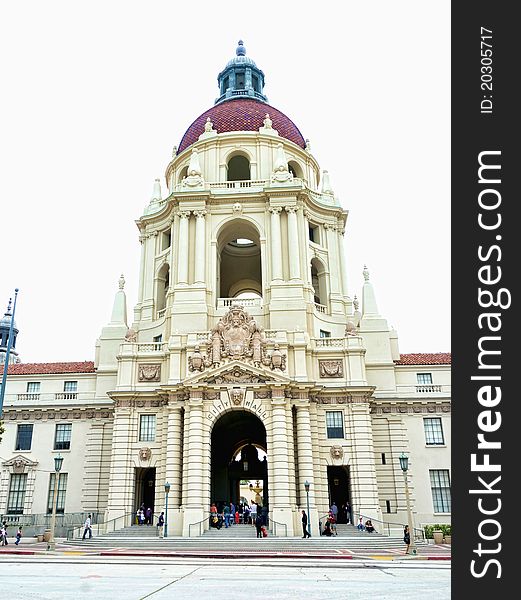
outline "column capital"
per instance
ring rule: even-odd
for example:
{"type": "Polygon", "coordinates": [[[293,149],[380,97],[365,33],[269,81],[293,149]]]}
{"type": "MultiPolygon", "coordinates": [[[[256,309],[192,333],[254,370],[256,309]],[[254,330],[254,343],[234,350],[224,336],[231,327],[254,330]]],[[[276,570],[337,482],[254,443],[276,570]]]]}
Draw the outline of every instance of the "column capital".
{"type": "Polygon", "coordinates": [[[197,389],[191,389],[189,393],[189,403],[190,407],[202,407],[203,403],[203,390],[197,389]]]}
{"type": "Polygon", "coordinates": [[[270,206],[268,209],[269,212],[274,215],[280,215],[281,211],[282,211],[282,207],[276,206],[270,206]]]}
{"type": "Polygon", "coordinates": [[[197,210],[193,211],[194,216],[195,214],[196,219],[204,219],[204,218],[207,213],[208,212],[204,209],[199,209],[201,210],[197,210]]]}
{"type": "Polygon", "coordinates": [[[180,210],[176,213],[178,217],[182,219],[189,218],[191,211],[189,210],[180,210]]]}
{"type": "Polygon", "coordinates": [[[284,207],[286,212],[290,214],[292,213],[296,214],[298,212],[299,208],[298,206],[294,205],[289,205],[284,207]]]}

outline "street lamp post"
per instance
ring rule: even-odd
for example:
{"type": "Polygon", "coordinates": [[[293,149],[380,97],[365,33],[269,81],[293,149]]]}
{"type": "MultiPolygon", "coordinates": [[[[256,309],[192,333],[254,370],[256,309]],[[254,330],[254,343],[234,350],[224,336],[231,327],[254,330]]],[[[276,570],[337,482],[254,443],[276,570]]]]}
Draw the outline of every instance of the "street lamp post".
{"type": "Polygon", "coordinates": [[[307,510],[308,522],[307,520],[308,532],[311,537],[311,518],[309,506],[309,497],[310,483],[306,480],[304,484],[307,498],[307,510]]]}
{"type": "Polygon", "coordinates": [[[10,352],[12,347],[13,339],[14,320],[16,308],[17,296],[20,289],[16,288],[15,293],[14,301],[9,330],[4,365],[2,379],[0,390],[0,417],[2,416],[6,382],[9,363],[10,352]]]}
{"type": "Polygon", "coordinates": [[[166,538],[168,533],[168,497],[171,486],[169,482],[166,482],[164,487],[165,489],[165,513],[164,526],[164,530],[163,537],[166,538]]]}
{"type": "Polygon", "coordinates": [[[408,482],[407,476],[408,468],[409,457],[403,451],[399,457],[400,464],[404,477],[405,486],[406,502],[408,518],[408,524],[410,539],[409,552],[414,555],[418,553],[415,545],[414,537],[414,533],[413,520],[410,502],[410,498],[408,482]]]}
{"type": "Polygon", "coordinates": [[[55,467],[55,476],[53,498],[52,509],[51,526],[50,528],[51,532],[50,539],[48,543],[47,550],[55,551],[55,530],[56,520],[57,506],[58,492],[60,477],[60,473],[62,465],[64,459],[59,455],[54,457],[55,467]]]}

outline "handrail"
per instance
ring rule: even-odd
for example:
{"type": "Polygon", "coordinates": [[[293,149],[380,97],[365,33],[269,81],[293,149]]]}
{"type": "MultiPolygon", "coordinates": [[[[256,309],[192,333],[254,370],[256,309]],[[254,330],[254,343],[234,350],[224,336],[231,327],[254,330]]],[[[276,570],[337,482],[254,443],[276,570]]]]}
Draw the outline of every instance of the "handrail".
{"type": "MultiPolygon", "coordinates": [[[[110,520],[110,521],[93,524],[91,526],[92,531],[94,536],[94,530],[96,527],[96,535],[104,534],[116,530],[116,522],[123,520],[123,527],[125,527],[125,521],[128,517],[131,526],[135,513],[133,512],[120,515],[120,516],[110,520]]],[[[84,527],[84,523],[81,524],[67,530],[67,540],[71,540],[75,538],[76,529],[78,537],[81,534],[84,527]]]]}
{"type": "MultiPolygon", "coordinates": [[[[388,531],[387,535],[390,537],[391,535],[391,525],[399,526],[403,529],[407,524],[400,523],[396,522],[389,522],[378,520],[366,515],[360,514],[363,519],[369,519],[373,522],[381,523],[382,525],[387,527],[388,531]]],[[[425,532],[421,528],[414,527],[413,530],[415,538],[425,539],[425,532]]]]}
{"type": "Polygon", "coordinates": [[[268,526],[269,528],[272,532],[274,536],[277,536],[277,526],[285,528],[284,529],[284,535],[279,537],[287,537],[287,524],[283,523],[280,523],[274,520],[270,517],[269,516],[267,517],[268,521],[268,526]],[[276,526],[271,528],[270,523],[274,524],[276,526]]]}
{"type": "Polygon", "coordinates": [[[189,524],[188,528],[189,536],[190,537],[192,537],[191,531],[193,526],[199,526],[199,531],[198,536],[202,535],[201,529],[201,525],[208,520],[209,520],[209,517],[213,514],[209,511],[204,511],[203,514],[208,515],[199,521],[189,524]]]}

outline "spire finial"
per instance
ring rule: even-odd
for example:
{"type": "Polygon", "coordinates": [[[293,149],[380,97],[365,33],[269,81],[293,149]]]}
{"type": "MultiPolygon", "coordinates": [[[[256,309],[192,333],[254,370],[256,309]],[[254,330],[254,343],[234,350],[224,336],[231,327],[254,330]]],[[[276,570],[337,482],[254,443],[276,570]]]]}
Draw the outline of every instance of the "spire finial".
{"type": "Polygon", "coordinates": [[[125,283],[124,275],[122,273],[119,279],[119,289],[122,290],[124,289],[125,283]]]}
{"type": "Polygon", "coordinates": [[[359,302],[357,297],[356,294],[354,296],[353,303],[355,311],[358,311],[359,307],[359,302]]]}
{"type": "Polygon", "coordinates": [[[9,298],[9,300],[7,310],[5,314],[6,316],[11,315],[11,312],[12,298],[9,298]]]}
{"type": "Polygon", "coordinates": [[[238,45],[236,49],[236,55],[239,56],[245,56],[246,54],[246,49],[242,40],[238,40],[238,45]]]}
{"type": "Polygon", "coordinates": [[[363,274],[365,281],[369,282],[369,272],[366,265],[364,264],[363,274]]]}

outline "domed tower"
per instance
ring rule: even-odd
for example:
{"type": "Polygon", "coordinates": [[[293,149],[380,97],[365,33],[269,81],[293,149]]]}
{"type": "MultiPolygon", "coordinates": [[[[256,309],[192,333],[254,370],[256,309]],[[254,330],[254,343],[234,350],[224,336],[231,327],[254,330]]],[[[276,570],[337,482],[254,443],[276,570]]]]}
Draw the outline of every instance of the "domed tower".
{"type": "MultiPolygon", "coordinates": [[[[10,298],[7,309],[0,321],[0,364],[4,364],[7,351],[8,342],[12,316],[12,301],[10,298]]],[[[16,347],[16,340],[19,331],[14,321],[13,326],[13,338],[10,351],[9,360],[9,364],[19,363],[20,361],[16,347]]]]}
{"type": "MultiPolygon", "coordinates": [[[[359,326],[361,320],[348,294],[343,243],[347,214],[333,192],[327,172],[321,170],[298,126],[283,111],[269,104],[264,91],[264,75],[239,41],[236,55],[218,75],[220,97],[188,126],[165,171],[167,193],[162,192],[159,178],[154,182],[152,196],[137,224],[142,246],[138,296],[133,322],[111,367],[107,361],[97,369],[117,368],[117,388],[110,396],[115,399],[113,455],[108,519],[133,511],[134,494],[146,479],[161,497],[165,480],[170,483],[169,508],[179,514],[173,520],[179,534],[192,535],[199,527],[211,502],[239,501],[241,479],[261,480],[264,497],[271,518],[280,525],[279,535],[301,530],[298,507],[309,501],[311,523],[328,509],[327,489],[341,481],[344,496],[336,496],[337,503],[346,501],[348,491],[353,510],[379,518],[368,399],[373,391],[366,381],[365,349],[359,326]],[[264,453],[263,469],[253,470],[254,461],[236,461],[246,441],[264,453]],[[333,448],[327,436],[340,439],[333,448]],[[347,464],[353,473],[352,485],[347,474],[347,464]],[[303,486],[310,482],[309,499],[303,486]],[[138,444],[150,440],[149,448],[138,444]]],[[[99,356],[109,343],[100,338],[99,356]]]]}

